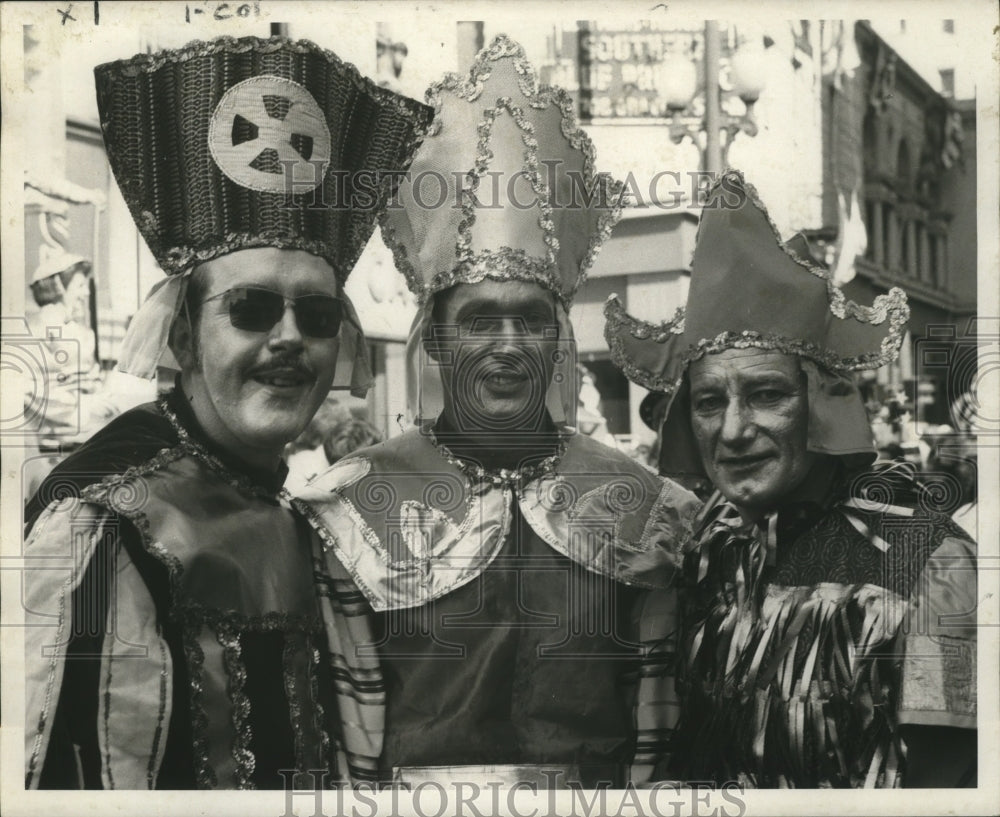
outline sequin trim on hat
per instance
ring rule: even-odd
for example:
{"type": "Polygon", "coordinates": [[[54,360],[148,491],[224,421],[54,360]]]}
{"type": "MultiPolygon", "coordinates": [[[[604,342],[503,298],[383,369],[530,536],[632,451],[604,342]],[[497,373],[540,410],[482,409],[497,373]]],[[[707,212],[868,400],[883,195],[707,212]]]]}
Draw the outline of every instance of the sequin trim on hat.
{"type": "Polygon", "coordinates": [[[624,347],[624,334],[627,333],[637,340],[651,340],[656,343],[664,343],[682,333],[684,329],[684,307],[679,308],[672,319],[658,324],[652,323],[635,318],[627,313],[615,295],[610,295],[605,305],[604,312],[606,318],[605,329],[605,337],[611,351],[613,364],[625,374],[628,379],[651,391],[672,393],[678,384],[674,379],[638,366],[628,355],[624,347]]]}
{"type": "Polygon", "coordinates": [[[871,306],[867,307],[847,299],[828,271],[808,261],[786,245],[756,190],[738,170],[729,169],[716,184],[715,189],[723,188],[726,179],[737,179],[750,201],[764,215],[776,243],[799,267],[826,282],[830,313],[839,320],[853,320],[874,326],[889,322],[887,331],[877,350],[846,358],[809,341],[749,330],[725,332],[676,350],[669,365],[677,367],[676,377],[650,371],[635,363],[625,348],[624,332],[639,340],[651,340],[660,344],[685,331],[685,307],[679,308],[672,319],[656,324],[637,319],[627,313],[615,296],[610,296],[604,310],[606,318],[605,336],[611,350],[613,363],[633,382],[650,390],[673,394],[680,385],[687,365],[705,355],[735,348],[757,348],[805,357],[833,372],[851,372],[877,369],[896,359],[905,334],[905,328],[910,314],[905,291],[895,286],[885,294],[876,296],[871,306]]]}
{"type": "Polygon", "coordinates": [[[502,247],[494,251],[487,251],[472,255],[451,270],[440,273],[434,277],[423,296],[424,301],[436,293],[460,283],[477,283],[486,279],[501,281],[515,280],[536,283],[551,291],[567,306],[564,294],[558,289],[558,272],[555,267],[540,259],[529,256],[524,250],[502,247]]]}
{"type": "MultiPolygon", "coordinates": [[[[810,359],[832,372],[850,372],[877,369],[896,358],[902,333],[892,334],[883,339],[879,352],[866,353],[849,358],[843,358],[810,342],[746,330],[739,332],[726,332],[709,339],[703,339],[683,352],[682,360],[685,367],[692,361],[702,358],[706,354],[719,352],[729,349],[755,348],[793,354],[810,359]]],[[[890,294],[882,297],[889,298],[890,294]]]]}
{"type": "MultiPolygon", "coordinates": [[[[885,295],[878,295],[870,308],[848,300],[841,289],[836,285],[830,272],[802,256],[787,246],[753,184],[747,181],[741,171],[729,168],[720,181],[720,186],[726,178],[736,178],[752,203],[764,217],[779,248],[800,267],[826,282],[831,314],[840,319],[852,318],[861,322],[877,325],[890,318],[890,335],[882,342],[882,354],[887,352],[887,341],[895,340],[896,351],[904,333],[893,331],[904,326],[910,316],[905,292],[895,286],[885,295]]],[[[881,366],[896,358],[894,354],[877,365],[881,366]]],[[[863,365],[851,367],[857,369],[870,367],[863,365]]]]}
{"type": "MultiPolygon", "coordinates": [[[[459,191],[463,217],[458,226],[456,253],[458,269],[433,271],[428,280],[415,268],[384,211],[379,218],[383,239],[392,252],[395,265],[421,304],[436,292],[459,283],[475,283],[488,277],[498,280],[516,279],[536,282],[555,293],[568,308],[575,294],[622,214],[625,198],[625,184],[606,173],[595,173],[596,153],[590,138],[577,122],[572,98],[561,88],[540,84],[522,46],[502,33],[476,57],[467,78],[452,72],[429,87],[424,98],[434,109],[434,120],[427,132],[428,137],[435,137],[445,125],[441,118],[444,94],[450,93],[470,103],[479,99],[497,61],[510,58],[517,76],[518,86],[530,107],[541,110],[553,105],[561,111],[560,130],[572,148],[584,157],[584,181],[588,190],[602,190],[602,201],[608,204],[598,220],[576,278],[568,289],[562,286],[555,262],[560,243],[556,237],[548,186],[539,171],[538,141],[534,138],[534,125],[525,117],[524,110],[508,97],[498,98],[494,106],[484,109],[478,130],[477,156],[473,168],[465,175],[470,185],[459,191]],[[530,258],[530,267],[515,275],[506,267],[482,274],[478,269],[466,278],[470,269],[472,230],[476,220],[474,195],[493,157],[489,142],[493,124],[501,111],[507,111],[523,133],[525,165],[523,171],[538,199],[540,210],[539,223],[547,249],[545,264],[530,258]]],[[[500,246],[490,254],[498,256],[529,258],[524,253],[500,246]]]]}
{"type": "Polygon", "coordinates": [[[425,120],[410,100],[380,86],[360,73],[354,65],[341,59],[338,55],[308,40],[293,40],[278,36],[267,38],[221,36],[210,41],[194,40],[181,48],[149,54],[138,54],[131,58],[99,66],[98,69],[114,67],[122,76],[134,76],[155,71],[166,65],[183,63],[193,58],[208,56],[220,53],[241,54],[252,52],[263,54],[273,54],[279,52],[290,52],[315,55],[337,66],[352,82],[356,88],[377,98],[379,102],[395,108],[397,113],[415,125],[423,125],[425,120]]]}

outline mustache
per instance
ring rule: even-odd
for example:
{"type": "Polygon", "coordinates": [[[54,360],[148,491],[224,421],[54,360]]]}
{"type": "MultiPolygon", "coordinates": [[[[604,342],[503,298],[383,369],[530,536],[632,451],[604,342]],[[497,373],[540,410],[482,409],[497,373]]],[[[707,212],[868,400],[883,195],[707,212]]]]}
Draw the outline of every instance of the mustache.
{"type": "Polygon", "coordinates": [[[312,366],[298,354],[283,354],[271,358],[252,367],[248,372],[248,376],[252,377],[273,375],[279,373],[292,373],[311,378],[315,377],[315,372],[312,366]]]}

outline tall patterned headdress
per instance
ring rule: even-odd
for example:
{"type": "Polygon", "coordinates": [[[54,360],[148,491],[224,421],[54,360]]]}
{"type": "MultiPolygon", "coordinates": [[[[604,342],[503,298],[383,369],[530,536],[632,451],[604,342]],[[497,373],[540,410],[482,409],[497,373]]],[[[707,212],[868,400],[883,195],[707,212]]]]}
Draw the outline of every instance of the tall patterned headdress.
{"type": "Polygon", "coordinates": [[[381,220],[384,239],[394,253],[396,264],[421,303],[437,292],[458,283],[474,283],[485,279],[534,281],[552,291],[567,308],[622,211],[622,184],[596,171],[592,141],[575,123],[572,99],[560,88],[541,85],[521,46],[502,34],[478,55],[466,79],[452,73],[428,89],[426,99],[435,109],[434,125],[413,159],[408,183],[400,186],[398,202],[390,205],[381,220]]]}
{"type": "Polygon", "coordinates": [[[102,65],[95,69],[98,104],[109,161],[131,213],[160,266],[170,275],[237,249],[262,246],[303,249],[327,260],[343,283],[369,237],[395,171],[405,166],[430,113],[425,106],[379,87],[359,74],[356,68],[309,41],[225,37],[209,42],[194,42],[183,48],[102,65]],[[360,172],[382,173],[380,192],[363,203],[357,185],[368,183],[360,172]]]}
{"type": "Polygon", "coordinates": [[[706,354],[732,348],[757,348],[799,355],[809,381],[810,449],[838,455],[872,452],[871,435],[862,404],[848,374],[859,370],[879,368],[897,357],[909,312],[905,294],[899,287],[877,297],[870,308],[848,301],[827,272],[785,245],[755,190],[738,171],[728,170],[713,186],[700,221],[692,263],[688,303],[672,319],[656,325],[629,316],[615,295],[605,305],[605,334],[615,363],[630,380],[654,392],[666,393],[670,401],[664,425],[661,465],[684,459],[684,468],[667,468],[673,473],[700,471],[691,461],[685,406],[677,398],[690,362],[706,354]]]}
{"type": "Polygon", "coordinates": [[[303,250],[327,260],[342,287],[373,230],[375,220],[431,118],[430,108],[379,87],[359,74],[356,68],[309,41],[224,37],[208,42],[193,42],[186,47],[102,65],[95,69],[99,113],[109,161],[132,217],[168,279],[136,317],[137,328],[124,343],[120,368],[150,377],[163,348],[184,284],[173,281],[197,264],[244,248],[269,247],[303,250]]]}

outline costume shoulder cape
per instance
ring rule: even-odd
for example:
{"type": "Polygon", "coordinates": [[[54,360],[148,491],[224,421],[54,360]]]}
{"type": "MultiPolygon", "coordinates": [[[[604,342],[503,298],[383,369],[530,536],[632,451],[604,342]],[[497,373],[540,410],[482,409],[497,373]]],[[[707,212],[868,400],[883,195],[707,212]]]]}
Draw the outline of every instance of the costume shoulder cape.
{"type": "Polygon", "coordinates": [[[25,508],[25,529],[29,532],[41,513],[53,502],[68,496],[78,496],[86,486],[100,482],[107,476],[120,473],[149,460],[160,450],[177,444],[178,438],[168,419],[156,409],[156,403],[148,403],[123,413],[93,435],[83,445],[55,467],[44,480],[25,508]]]}
{"type": "Polygon", "coordinates": [[[413,607],[427,603],[474,579],[493,562],[510,530],[514,501],[532,530],[552,548],[594,572],[631,586],[662,589],[670,584],[681,565],[699,503],[693,494],[643,468],[624,454],[579,434],[570,438],[564,454],[553,471],[519,485],[473,482],[456,466],[447,461],[423,432],[414,430],[339,462],[301,491],[296,503],[307,513],[323,539],[327,553],[341,561],[376,611],[413,607]]]}
{"type": "MultiPolygon", "coordinates": [[[[99,433],[45,481],[28,511],[25,582],[27,721],[26,738],[26,784],[36,787],[52,733],[53,715],[65,675],[66,646],[73,624],[73,596],[102,543],[116,544],[120,522],[127,519],[141,536],[142,554],[113,546],[115,584],[99,658],[101,686],[98,737],[104,788],[155,788],[173,711],[174,657],[165,639],[164,616],[181,624],[193,737],[194,773],[198,787],[252,787],[256,759],[250,749],[251,694],[244,686],[248,673],[241,656],[243,634],[279,633],[285,647],[278,676],[284,680],[298,769],[327,768],[327,736],[318,713],[317,680],[322,619],[331,661],[351,682],[378,672],[372,660],[355,658],[355,642],[372,640],[364,614],[344,609],[351,584],[342,569],[314,572],[314,539],[305,537],[283,491],[258,485],[224,465],[172,423],[165,406],[149,406],[131,411],[99,433]],[[170,582],[169,599],[158,607],[134,556],[148,554],[164,565],[170,582]]],[[[344,732],[338,741],[348,756],[347,771],[354,777],[373,773],[381,747],[381,699],[369,703],[336,691],[344,732]]]]}

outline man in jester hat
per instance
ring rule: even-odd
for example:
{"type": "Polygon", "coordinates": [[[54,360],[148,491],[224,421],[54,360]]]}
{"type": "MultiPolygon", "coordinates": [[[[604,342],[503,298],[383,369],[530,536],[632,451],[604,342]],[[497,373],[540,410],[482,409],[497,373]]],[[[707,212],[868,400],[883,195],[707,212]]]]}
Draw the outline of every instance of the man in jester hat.
{"type": "Polygon", "coordinates": [[[976,785],[976,545],[914,480],[912,469],[876,463],[871,429],[852,372],[881,367],[896,357],[909,313],[904,292],[895,288],[866,308],[850,302],[808,255],[782,242],[754,190],[738,172],[729,171],[719,180],[702,215],[693,258],[687,308],[659,326],[632,319],[614,296],[608,301],[606,334],[616,364],[636,383],[667,396],[660,455],[661,474],[709,479],[717,490],[697,521],[696,544],[685,561],[678,674],[682,714],[675,740],[683,749],[658,775],[678,779],[728,781],[759,787],[871,787],[976,785]]]}
{"type": "Polygon", "coordinates": [[[105,427],[56,468],[27,505],[23,604],[26,618],[26,786],[32,788],[283,788],[315,781],[291,777],[306,770],[340,781],[371,778],[380,750],[382,711],[370,664],[354,647],[372,638],[351,580],[332,560],[319,565],[320,539],[284,488],[283,446],[301,432],[332,387],[363,395],[370,384],[364,338],[343,287],[391,190],[370,183],[404,169],[433,112],[365,80],[352,66],[310,42],[273,38],[217,39],[97,67],[98,103],[108,158],[131,215],[167,277],[139,309],[125,338],[120,368],[150,378],[169,347],[181,370],[174,389],[160,401],[127,412],[105,427]],[[369,696],[340,693],[330,678],[366,685],[369,696]]]}
{"type": "Polygon", "coordinates": [[[382,232],[420,305],[408,342],[413,430],[339,462],[302,494],[329,532],[327,553],[345,566],[376,613],[378,649],[387,695],[382,777],[403,782],[454,780],[506,784],[527,780],[540,787],[619,785],[648,775],[666,747],[676,712],[663,673],[668,622],[666,598],[699,504],[688,492],[572,428],[579,387],[568,305],[620,213],[620,186],[594,169],[594,146],[573,120],[572,102],[561,89],[540,87],[520,45],[502,35],[479,54],[466,78],[451,74],[428,90],[436,122],[414,157],[409,181],[382,217],[382,232]]]}

